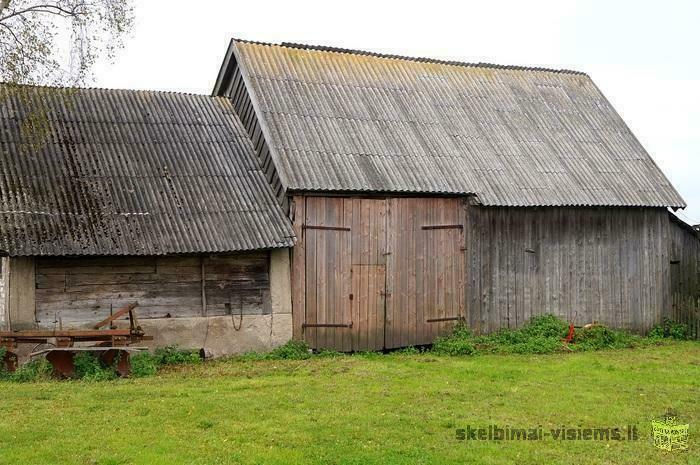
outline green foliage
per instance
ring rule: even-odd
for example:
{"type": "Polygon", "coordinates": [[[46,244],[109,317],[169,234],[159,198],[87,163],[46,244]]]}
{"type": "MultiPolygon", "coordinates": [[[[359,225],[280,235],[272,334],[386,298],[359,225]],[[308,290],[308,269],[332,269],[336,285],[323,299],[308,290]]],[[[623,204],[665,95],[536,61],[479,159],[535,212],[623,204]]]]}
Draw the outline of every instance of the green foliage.
{"type": "Polygon", "coordinates": [[[131,369],[131,377],[138,378],[152,376],[156,374],[160,366],[156,357],[152,354],[146,351],[145,351],[134,354],[130,356],[131,369]]]}
{"type": "Polygon", "coordinates": [[[156,362],[159,366],[181,365],[186,364],[196,364],[202,361],[198,351],[189,349],[183,349],[175,345],[155,349],[154,355],[156,362]]]}
{"type": "Polygon", "coordinates": [[[471,355],[476,354],[477,350],[473,340],[450,336],[438,338],[433,345],[433,352],[443,355],[459,356],[460,355],[471,355]]]}
{"type": "Polygon", "coordinates": [[[653,339],[667,339],[665,338],[680,340],[687,340],[689,337],[689,329],[687,325],[675,322],[665,317],[662,324],[654,326],[649,333],[649,337],[653,339]]]}
{"type": "Polygon", "coordinates": [[[13,373],[4,372],[1,379],[21,383],[46,381],[50,379],[53,370],[50,364],[46,359],[41,358],[28,362],[21,366],[13,373]]]}
{"type": "Polygon", "coordinates": [[[423,351],[422,349],[414,346],[410,346],[408,347],[402,348],[395,350],[390,353],[393,355],[418,355],[424,352],[423,351]]]}
{"type": "Polygon", "coordinates": [[[92,0],[88,2],[81,0],[5,0],[0,2],[0,81],[31,84],[68,85],[86,84],[91,77],[97,60],[105,58],[112,60],[132,30],[134,22],[133,2],[129,0],[92,0]]]}
{"type": "Polygon", "coordinates": [[[291,340],[285,344],[274,349],[266,355],[268,359],[301,360],[311,358],[311,352],[307,344],[302,341],[291,340]]]}
{"type": "Polygon", "coordinates": [[[322,349],[317,351],[315,354],[318,357],[339,357],[344,355],[344,353],[333,350],[327,349],[322,349]]]}
{"type": "Polygon", "coordinates": [[[117,374],[113,366],[109,366],[102,363],[97,354],[89,352],[79,352],[74,357],[74,361],[76,378],[88,381],[102,381],[111,380],[117,378],[117,374]]]}
{"type": "MultiPolygon", "coordinates": [[[[249,352],[240,357],[245,360],[305,360],[310,358],[314,355],[308,345],[302,341],[291,340],[285,344],[276,348],[271,351],[266,353],[249,352]]],[[[322,351],[319,355],[327,356],[332,355],[337,355],[337,352],[327,351],[322,351]]]]}
{"type": "Polygon", "coordinates": [[[565,322],[553,315],[534,316],[523,328],[513,330],[509,329],[504,329],[488,335],[478,336],[473,336],[469,330],[462,325],[458,325],[450,336],[439,338],[433,346],[433,351],[438,354],[455,355],[470,355],[480,353],[515,354],[550,354],[565,350],[570,351],[583,351],[628,348],[645,343],[644,339],[624,331],[611,329],[603,326],[595,326],[588,329],[578,329],[571,345],[566,345],[561,341],[567,334],[568,326],[565,322]]]}
{"type": "MultiPolygon", "coordinates": [[[[134,354],[130,358],[132,377],[139,378],[155,375],[161,367],[202,362],[197,351],[177,348],[173,346],[155,350],[154,354],[145,351],[134,354]]],[[[114,366],[105,365],[96,354],[89,352],[79,352],[74,356],[75,378],[87,381],[104,381],[116,379],[118,375],[114,366]]],[[[16,372],[10,373],[0,370],[0,380],[23,382],[41,381],[50,379],[53,369],[46,359],[42,358],[27,363],[19,367],[16,372]]]]}
{"type": "Polygon", "coordinates": [[[157,350],[152,354],[146,351],[137,353],[131,356],[130,360],[131,366],[131,376],[135,378],[141,378],[155,375],[161,367],[194,364],[198,364],[202,361],[198,351],[190,349],[183,349],[175,345],[155,349],[157,350]]]}
{"type": "Polygon", "coordinates": [[[464,323],[460,322],[455,327],[451,335],[438,338],[434,343],[432,349],[434,353],[438,354],[455,356],[464,355],[472,355],[477,352],[474,341],[473,335],[471,331],[464,323]]]}
{"type": "Polygon", "coordinates": [[[455,355],[471,355],[481,353],[547,354],[556,352],[563,349],[562,339],[566,334],[568,328],[567,324],[553,315],[543,315],[534,317],[522,328],[513,330],[509,329],[504,329],[488,335],[474,336],[466,325],[462,324],[457,325],[451,335],[437,339],[433,346],[433,351],[438,354],[455,355]]]}
{"type": "Polygon", "coordinates": [[[568,329],[568,324],[563,321],[554,315],[550,314],[546,314],[533,317],[528,323],[527,325],[522,328],[521,332],[530,337],[537,338],[555,338],[559,339],[566,336],[568,329]]]}
{"type": "Polygon", "coordinates": [[[577,331],[573,341],[572,349],[579,351],[628,348],[634,346],[642,340],[639,336],[635,336],[625,331],[612,329],[604,326],[594,326],[589,328],[577,331]]]}

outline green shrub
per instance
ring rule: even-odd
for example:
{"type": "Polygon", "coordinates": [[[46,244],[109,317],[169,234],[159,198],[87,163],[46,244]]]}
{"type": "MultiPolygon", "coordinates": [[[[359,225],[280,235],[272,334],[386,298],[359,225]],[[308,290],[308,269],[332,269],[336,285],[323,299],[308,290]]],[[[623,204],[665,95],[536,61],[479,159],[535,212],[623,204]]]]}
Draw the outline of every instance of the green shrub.
{"type": "Polygon", "coordinates": [[[323,349],[314,354],[306,342],[294,340],[290,340],[285,344],[275,348],[269,352],[263,353],[251,351],[246,353],[239,357],[239,359],[250,361],[263,360],[304,360],[312,358],[314,355],[324,357],[329,357],[342,355],[341,353],[334,351],[323,349]]]}
{"type": "Polygon", "coordinates": [[[155,349],[154,354],[144,351],[131,355],[130,360],[131,368],[130,375],[135,378],[147,377],[155,375],[161,367],[201,363],[201,358],[198,350],[186,349],[173,345],[155,349]]]}
{"type": "Polygon", "coordinates": [[[201,363],[201,358],[198,350],[186,349],[181,348],[175,345],[158,348],[154,351],[154,356],[159,366],[163,366],[176,365],[201,363]]]}
{"type": "Polygon", "coordinates": [[[662,339],[667,338],[679,340],[687,340],[689,337],[689,329],[687,325],[675,322],[665,317],[661,324],[653,327],[647,337],[654,339],[662,339]]]}
{"type": "Polygon", "coordinates": [[[561,339],[567,335],[569,325],[565,322],[554,315],[550,314],[546,314],[533,317],[529,321],[520,331],[528,337],[537,338],[552,338],[561,339]]]}
{"type": "Polygon", "coordinates": [[[549,354],[563,350],[562,338],[568,333],[568,325],[562,320],[552,314],[546,314],[533,317],[520,329],[504,329],[489,335],[481,336],[475,339],[478,348],[484,352],[493,353],[539,354],[549,354]]]}
{"type": "Polygon", "coordinates": [[[470,338],[464,338],[452,335],[444,337],[441,337],[436,340],[433,345],[433,352],[443,355],[458,356],[475,354],[477,351],[475,344],[470,338]]]}
{"type": "Polygon", "coordinates": [[[301,341],[291,340],[285,344],[274,349],[265,355],[264,359],[273,360],[302,360],[311,358],[312,354],[310,349],[306,342],[301,341]]]}
{"type": "Polygon", "coordinates": [[[130,375],[135,378],[138,378],[152,376],[156,374],[160,366],[159,362],[157,357],[147,351],[142,351],[130,356],[130,360],[131,368],[130,375]]]}
{"type": "Polygon", "coordinates": [[[634,336],[626,331],[613,329],[603,326],[594,326],[586,329],[578,330],[574,337],[572,349],[582,351],[609,349],[619,349],[632,347],[642,339],[637,336],[634,336]]]}
{"type": "Polygon", "coordinates": [[[113,366],[102,363],[98,355],[91,352],[78,352],[74,357],[74,362],[76,378],[88,381],[100,381],[111,380],[117,378],[117,374],[113,366]]]}
{"type": "Polygon", "coordinates": [[[25,383],[26,382],[33,382],[46,381],[50,379],[53,370],[49,362],[45,358],[40,358],[26,363],[20,366],[13,374],[5,371],[0,375],[3,380],[25,383]]]}
{"type": "Polygon", "coordinates": [[[433,344],[432,351],[437,354],[455,356],[472,355],[477,352],[474,341],[473,335],[471,331],[465,323],[460,322],[455,325],[451,334],[447,336],[437,338],[433,344]]]}
{"type": "Polygon", "coordinates": [[[543,354],[553,353],[562,350],[563,346],[561,339],[567,334],[568,326],[565,322],[550,314],[533,317],[525,326],[519,329],[504,329],[488,335],[474,336],[467,326],[462,323],[458,324],[451,335],[437,339],[433,345],[433,351],[439,354],[454,355],[472,355],[480,352],[487,353],[543,354]]]}

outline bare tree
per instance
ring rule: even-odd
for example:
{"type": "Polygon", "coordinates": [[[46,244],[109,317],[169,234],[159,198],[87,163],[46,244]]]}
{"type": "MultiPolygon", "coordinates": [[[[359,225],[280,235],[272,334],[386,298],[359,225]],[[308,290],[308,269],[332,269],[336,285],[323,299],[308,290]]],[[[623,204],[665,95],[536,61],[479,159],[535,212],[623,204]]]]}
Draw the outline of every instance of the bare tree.
{"type": "Polygon", "coordinates": [[[8,83],[60,85],[72,86],[84,84],[91,79],[94,66],[98,58],[113,59],[116,51],[123,47],[124,39],[133,27],[133,8],[130,0],[0,0],[0,80],[8,83]]]}

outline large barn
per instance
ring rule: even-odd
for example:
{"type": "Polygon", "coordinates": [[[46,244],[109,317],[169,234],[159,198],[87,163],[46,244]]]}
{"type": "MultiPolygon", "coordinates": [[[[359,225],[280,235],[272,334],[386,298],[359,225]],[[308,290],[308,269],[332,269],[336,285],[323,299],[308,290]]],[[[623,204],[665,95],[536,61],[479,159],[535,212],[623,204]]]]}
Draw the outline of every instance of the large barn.
{"type": "Polygon", "coordinates": [[[699,296],[699,234],[668,211],[686,207],[685,203],[592,80],[581,72],[449,62],[291,44],[278,45],[232,40],[217,78],[213,96],[141,91],[3,86],[0,108],[0,254],[3,258],[0,285],[0,323],[13,330],[88,327],[123,306],[137,301],[141,324],[157,345],[173,344],[208,349],[215,355],[268,349],[296,337],[314,347],[350,351],[389,349],[430,343],[461,321],[479,333],[520,326],[536,314],[553,313],[577,325],[597,322],[642,333],[666,317],[683,319],[686,302],[699,296]]]}
{"type": "MultiPolygon", "coordinates": [[[[685,208],[685,203],[590,77],[580,72],[448,62],[294,44],[270,44],[232,40],[215,85],[214,95],[229,97],[254,143],[261,165],[277,197],[292,219],[297,238],[292,265],[294,335],[316,348],[371,350],[429,343],[462,319],[477,333],[517,326],[540,313],[554,313],[576,324],[599,322],[636,331],[649,330],[671,305],[672,263],[671,228],[678,228],[666,209],[685,208]]],[[[690,259],[693,279],[697,278],[697,255],[690,259]]]]}
{"type": "Polygon", "coordinates": [[[139,303],[136,312],[147,335],[154,336],[153,344],[206,347],[215,355],[252,350],[266,350],[291,338],[291,302],[289,296],[289,247],[293,245],[294,233],[257,163],[253,147],[228,99],[190,94],[121,90],[2,86],[0,94],[0,252],[2,259],[0,318],[11,330],[88,328],[128,304],[139,303]]]}

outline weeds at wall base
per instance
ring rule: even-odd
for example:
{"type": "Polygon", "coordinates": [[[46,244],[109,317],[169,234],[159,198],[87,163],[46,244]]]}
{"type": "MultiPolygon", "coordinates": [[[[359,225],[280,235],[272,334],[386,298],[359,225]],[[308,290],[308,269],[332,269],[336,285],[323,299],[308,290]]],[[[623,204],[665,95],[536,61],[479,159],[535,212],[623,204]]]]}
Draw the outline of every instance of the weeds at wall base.
{"type": "MultiPolygon", "coordinates": [[[[641,347],[658,344],[666,340],[685,340],[689,336],[688,328],[684,325],[667,320],[652,329],[647,337],[637,336],[626,331],[597,326],[577,330],[572,343],[562,342],[568,331],[568,324],[554,315],[543,315],[532,318],[524,327],[517,329],[504,329],[488,335],[474,335],[466,325],[458,323],[450,335],[438,338],[432,346],[424,348],[409,347],[390,352],[394,355],[414,355],[427,354],[449,356],[476,356],[486,354],[547,354],[641,347]]],[[[153,376],[165,367],[202,363],[198,351],[169,346],[157,349],[154,353],[142,352],[131,355],[131,377],[138,378],[153,376]]],[[[342,353],[327,350],[312,351],[304,341],[291,341],[266,353],[250,352],[232,359],[242,361],[281,360],[305,360],[313,358],[346,356],[342,353]]],[[[94,354],[84,352],[76,355],[75,360],[77,378],[86,381],[105,381],[117,378],[114,368],[103,364],[94,354]]],[[[50,380],[52,371],[51,365],[44,359],[37,359],[23,365],[14,373],[0,372],[0,381],[33,382],[50,380]]],[[[359,353],[354,356],[381,357],[378,353],[359,353]]],[[[6,350],[0,347],[0,359],[6,350]]]]}

